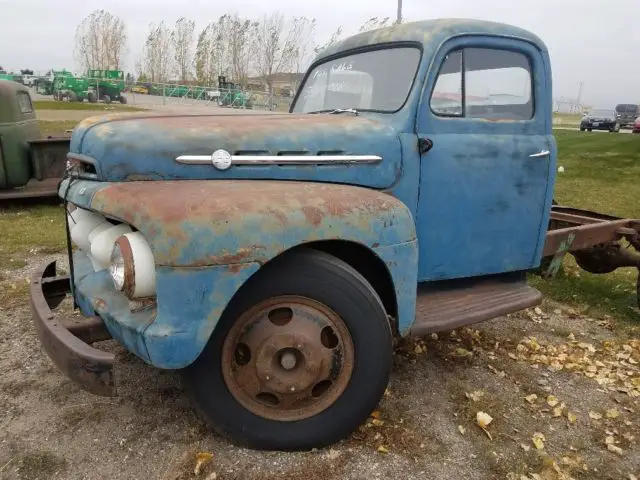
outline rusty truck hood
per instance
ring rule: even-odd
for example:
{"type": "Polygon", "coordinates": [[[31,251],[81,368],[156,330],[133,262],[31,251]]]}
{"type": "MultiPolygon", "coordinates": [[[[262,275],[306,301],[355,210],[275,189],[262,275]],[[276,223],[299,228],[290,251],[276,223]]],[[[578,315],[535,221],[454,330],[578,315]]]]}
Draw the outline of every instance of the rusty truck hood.
{"type": "Polygon", "coordinates": [[[144,114],[95,117],[82,121],[74,131],[70,151],[84,156],[94,162],[99,181],[116,181],[188,179],[278,179],[318,181],[355,184],[376,188],[386,188],[393,184],[400,172],[402,166],[400,141],[397,132],[387,124],[351,114],[301,114],[260,114],[182,115],[162,115],[144,114]],[[307,155],[317,159],[329,155],[349,159],[353,157],[378,157],[382,159],[371,163],[356,163],[316,164],[313,160],[303,165],[285,165],[277,163],[245,164],[234,164],[226,170],[216,168],[205,158],[218,149],[226,150],[237,158],[248,156],[282,157],[307,155]],[[206,157],[197,164],[187,164],[177,161],[177,156],[206,157]]]}

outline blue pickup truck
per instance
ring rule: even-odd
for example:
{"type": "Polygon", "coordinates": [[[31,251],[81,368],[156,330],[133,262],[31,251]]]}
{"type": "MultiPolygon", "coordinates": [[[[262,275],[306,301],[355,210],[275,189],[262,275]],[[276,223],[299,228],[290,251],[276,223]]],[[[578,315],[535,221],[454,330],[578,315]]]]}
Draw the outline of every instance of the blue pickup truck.
{"type": "Polygon", "coordinates": [[[547,49],[538,37],[521,29],[497,23],[456,19],[409,23],[355,35],[320,53],[307,72],[288,114],[160,115],[156,113],[97,117],[82,121],[72,134],[67,171],[58,191],[66,207],[70,276],[57,275],[55,262],[42,266],[30,284],[34,322],[44,348],[60,370],[91,393],[108,396],[117,394],[115,357],[92,344],[111,337],[151,366],[179,371],[197,410],[214,430],[252,448],[290,450],[324,446],[351,434],[375,408],[388,385],[395,339],[457,328],[537,305],[542,295],[525,281],[530,271],[553,274],[569,251],[583,268],[599,273],[640,264],[639,256],[622,247],[623,239],[640,248],[639,222],[555,205],[556,146],[552,132],[551,68],[547,49]],[[69,291],[82,317],[53,313],[69,291]]]}

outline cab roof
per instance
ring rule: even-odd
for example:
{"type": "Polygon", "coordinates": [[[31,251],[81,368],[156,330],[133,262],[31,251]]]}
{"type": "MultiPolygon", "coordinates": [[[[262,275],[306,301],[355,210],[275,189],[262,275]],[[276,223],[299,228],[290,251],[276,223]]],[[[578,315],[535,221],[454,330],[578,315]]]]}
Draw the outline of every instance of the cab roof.
{"type": "Polygon", "coordinates": [[[354,35],[339,42],[325,49],[316,57],[315,61],[349,50],[383,43],[404,42],[416,42],[425,45],[437,46],[449,39],[463,34],[492,35],[515,38],[527,41],[536,45],[542,50],[546,52],[546,47],[540,38],[531,32],[511,25],[495,22],[479,20],[451,18],[410,22],[374,30],[354,35]]]}
{"type": "Polygon", "coordinates": [[[0,123],[21,121],[26,119],[30,119],[34,116],[33,112],[23,113],[18,110],[18,105],[17,94],[23,92],[29,95],[29,89],[20,83],[8,80],[0,80],[0,123]]]}

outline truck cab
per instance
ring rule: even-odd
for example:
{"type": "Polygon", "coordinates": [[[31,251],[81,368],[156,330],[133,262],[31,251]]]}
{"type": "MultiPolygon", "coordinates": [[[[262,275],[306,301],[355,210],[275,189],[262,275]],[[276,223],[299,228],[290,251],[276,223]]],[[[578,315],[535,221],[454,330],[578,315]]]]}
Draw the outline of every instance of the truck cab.
{"type": "Polygon", "coordinates": [[[29,90],[26,86],[9,80],[0,80],[0,200],[11,198],[57,196],[57,184],[64,173],[69,142],[69,138],[42,138],[29,90]]]}
{"type": "Polygon", "coordinates": [[[539,304],[542,295],[526,284],[526,273],[541,264],[550,216],[556,167],[556,148],[552,130],[551,70],[547,48],[534,34],[512,26],[475,20],[447,19],[403,24],[355,35],[321,52],[308,70],[288,114],[152,115],[103,116],[84,120],[72,134],[67,174],[58,191],[66,206],[71,276],[56,278],[55,263],[44,266],[30,288],[35,324],[45,348],[58,367],[87,390],[100,395],[116,394],[114,357],[89,345],[111,336],[151,366],[179,370],[200,413],[216,431],[245,446],[273,449],[306,449],[333,443],[358,427],[380,401],[389,379],[394,339],[455,328],[539,304]],[[68,289],[85,320],[57,319],[50,310],[59,304],[68,289]]]}

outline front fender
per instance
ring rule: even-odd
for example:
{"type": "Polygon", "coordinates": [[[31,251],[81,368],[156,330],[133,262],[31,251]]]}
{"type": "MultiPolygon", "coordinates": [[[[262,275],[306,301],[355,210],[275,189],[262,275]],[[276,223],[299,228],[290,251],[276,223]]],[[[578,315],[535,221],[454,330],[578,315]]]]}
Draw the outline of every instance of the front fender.
{"type": "MultiPolygon", "coordinates": [[[[158,282],[158,317],[143,333],[151,363],[162,368],[179,368],[188,365],[199,355],[228,303],[247,278],[265,263],[291,248],[307,243],[326,240],[349,241],[368,247],[384,261],[392,276],[399,304],[400,324],[406,326],[413,316],[411,296],[415,297],[417,256],[415,224],[409,209],[400,201],[390,195],[369,189],[344,185],[281,181],[215,181],[151,181],[116,183],[74,181],[68,191],[69,201],[130,224],[139,230],[149,242],[157,265],[158,282]],[[405,261],[399,262],[399,249],[410,254],[405,261]],[[179,313],[189,309],[188,316],[179,313]]],[[[60,187],[61,194],[66,193],[68,185],[66,180],[60,187]]]]}
{"type": "MultiPolygon", "coordinates": [[[[258,181],[217,180],[213,181],[141,181],[121,183],[109,183],[77,181],[72,185],[69,197],[71,201],[132,225],[149,240],[157,265],[180,267],[196,267],[254,262],[263,264],[289,248],[303,243],[333,239],[351,241],[373,248],[399,244],[416,239],[415,227],[410,211],[403,203],[391,196],[371,189],[344,185],[286,181],[258,181]],[[79,194],[84,189],[84,198],[79,194]]],[[[65,192],[65,183],[59,191],[65,192]]]]}

